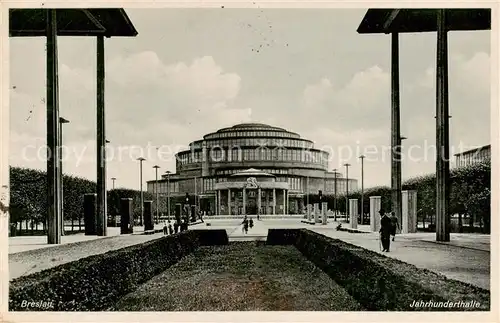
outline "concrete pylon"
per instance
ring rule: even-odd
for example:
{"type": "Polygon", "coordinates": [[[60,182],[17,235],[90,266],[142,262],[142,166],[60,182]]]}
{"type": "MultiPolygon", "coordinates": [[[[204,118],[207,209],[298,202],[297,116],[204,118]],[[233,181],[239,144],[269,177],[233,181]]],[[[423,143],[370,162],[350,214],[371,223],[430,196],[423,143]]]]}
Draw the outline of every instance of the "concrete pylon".
{"type": "Polygon", "coordinates": [[[381,196],[370,196],[370,230],[373,232],[378,232],[380,228],[380,217],[379,212],[381,208],[381,196]]]}
{"type": "Polygon", "coordinates": [[[349,199],[349,211],[350,223],[350,227],[353,229],[357,229],[358,219],[358,199],[349,199]]]}
{"type": "Polygon", "coordinates": [[[409,190],[407,191],[402,191],[402,214],[401,233],[417,233],[417,191],[413,190],[409,190]]]}
{"type": "Polygon", "coordinates": [[[323,202],[322,205],[322,224],[325,225],[327,224],[327,212],[328,204],[327,202],[323,202]]]}

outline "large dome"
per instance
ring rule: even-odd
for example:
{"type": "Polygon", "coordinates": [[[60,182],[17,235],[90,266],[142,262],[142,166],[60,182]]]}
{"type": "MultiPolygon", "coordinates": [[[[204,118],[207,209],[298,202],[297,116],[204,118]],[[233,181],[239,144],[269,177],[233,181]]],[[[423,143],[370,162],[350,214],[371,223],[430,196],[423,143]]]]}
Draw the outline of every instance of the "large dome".
{"type": "Polygon", "coordinates": [[[216,132],[236,131],[241,130],[272,130],[276,131],[287,132],[286,130],[282,128],[276,127],[261,123],[240,123],[242,124],[233,125],[235,126],[220,129],[216,132]]]}
{"type": "Polygon", "coordinates": [[[296,138],[300,138],[300,135],[294,132],[289,131],[283,128],[261,123],[242,123],[229,127],[221,128],[215,132],[205,135],[203,139],[218,138],[220,135],[225,134],[224,136],[240,136],[244,133],[251,135],[256,135],[257,132],[265,132],[269,136],[285,137],[296,138]]]}

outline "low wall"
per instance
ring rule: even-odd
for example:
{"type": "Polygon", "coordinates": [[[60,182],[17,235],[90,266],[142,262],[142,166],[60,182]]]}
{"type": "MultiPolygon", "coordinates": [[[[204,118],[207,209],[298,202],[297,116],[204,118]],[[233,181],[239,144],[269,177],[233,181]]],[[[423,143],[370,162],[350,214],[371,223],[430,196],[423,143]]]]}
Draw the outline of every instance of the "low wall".
{"type": "Polygon", "coordinates": [[[269,229],[267,244],[276,245],[290,244],[295,246],[303,255],[326,273],[360,303],[366,310],[391,311],[432,310],[439,311],[454,311],[458,309],[451,307],[437,308],[433,307],[417,308],[411,306],[414,301],[453,302],[471,302],[468,304],[478,304],[480,307],[461,307],[457,310],[489,311],[490,307],[490,292],[472,285],[449,279],[444,276],[403,262],[363,248],[304,229],[269,229]]]}
{"type": "Polygon", "coordinates": [[[13,280],[9,287],[9,311],[16,311],[98,311],[107,309],[121,297],[131,292],[141,284],[164,271],[200,246],[207,245],[228,244],[228,238],[225,230],[189,230],[181,233],[166,236],[141,244],[112,251],[102,254],[88,257],[13,280]],[[34,305],[38,302],[48,302],[44,308],[34,305]]]}

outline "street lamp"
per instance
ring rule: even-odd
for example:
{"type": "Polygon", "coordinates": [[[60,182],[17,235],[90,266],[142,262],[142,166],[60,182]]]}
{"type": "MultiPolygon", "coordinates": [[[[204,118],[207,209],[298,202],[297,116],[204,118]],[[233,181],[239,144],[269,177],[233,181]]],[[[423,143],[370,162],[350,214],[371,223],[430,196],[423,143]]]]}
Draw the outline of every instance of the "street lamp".
{"type": "Polygon", "coordinates": [[[364,162],[365,156],[363,155],[359,156],[359,157],[361,161],[361,224],[364,224],[364,217],[365,219],[364,212],[364,162]]]}
{"type": "Polygon", "coordinates": [[[335,169],[337,168],[333,169],[334,175],[334,219],[335,223],[337,221],[336,216],[337,218],[337,169],[335,169]]]}
{"type": "Polygon", "coordinates": [[[168,223],[170,223],[170,176],[171,172],[170,171],[166,171],[165,174],[167,174],[167,209],[168,223]]]}
{"type": "Polygon", "coordinates": [[[67,124],[70,121],[64,118],[60,117],[59,118],[60,129],[59,134],[59,144],[60,142],[59,150],[59,168],[60,186],[61,184],[60,191],[60,200],[59,200],[61,207],[60,206],[61,212],[61,236],[64,236],[65,229],[64,220],[64,196],[63,198],[64,192],[64,185],[62,165],[63,137],[63,124],[67,124]]]}
{"type": "Polygon", "coordinates": [[[143,206],[144,198],[143,191],[142,166],[143,163],[146,159],[142,157],[136,159],[140,162],[140,208],[141,212],[140,217],[140,221],[139,225],[141,226],[143,225],[143,221],[144,205],[143,206]]]}
{"type": "Polygon", "coordinates": [[[159,219],[159,210],[158,189],[158,169],[161,167],[157,165],[153,166],[153,167],[155,170],[156,179],[155,181],[155,185],[156,203],[156,223],[158,223],[159,219]]]}
{"type": "Polygon", "coordinates": [[[348,197],[349,191],[349,176],[348,169],[351,164],[347,163],[343,165],[346,167],[346,219],[348,219],[349,207],[349,201],[348,197]]]}

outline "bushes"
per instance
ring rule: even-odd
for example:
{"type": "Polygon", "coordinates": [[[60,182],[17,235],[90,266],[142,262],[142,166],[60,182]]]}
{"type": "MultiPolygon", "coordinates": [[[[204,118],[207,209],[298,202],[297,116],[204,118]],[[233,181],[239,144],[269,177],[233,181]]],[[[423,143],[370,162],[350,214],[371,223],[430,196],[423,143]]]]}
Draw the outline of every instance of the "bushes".
{"type": "MultiPolygon", "coordinates": [[[[292,243],[299,250],[312,262],[324,271],[358,301],[365,308],[369,310],[379,310],[408,311],[417,309],[409,306],[415,301],[451,302],[458,301],[474,301],[479,302],[481,308],[473,308],[469,310],[490,310],[490,292],[471,285],[448,279],[443,276],[382,255],[305,229],[285,230],[277,230],[269,229],[269,235],[268,244],[285,244],[291,241],[292,236],[297,237],[292,243]]],[[[457,310],[452,308],[429,308],[426,310],[457,310]]]]}
{"type": "MultiPolygon", "coordinates": [[[[44,223],[47,211],[47,197],[46,172],[39,170],[15,167],[10,167],[10,202],[11,206],[10,219],[10,223],[17,223],[23,221],[32,221],[36,223],[44,223]]],[[[64,216],[66,220],[78,220],[83,218],[83,194],[96,192],[96,182],[74,176],[64,175],[63,178],[64,200],[64,216]]],[[[140,192],[128,189],[117,189],[108,191],[108,215],[118,214],[119,198],[133,198],[133,209],[136,216],[140,214],[140,192]]],[[[153,194],[144,191],[144,200],[153,200],[153,194]]],[[[153,203],[153,208],[155,207],[155,203],[153,203]]]]}
{"type": "Polygon", "coordinates": [[[119,298],[132,291],[139,285],[159,274],[204,243],[227,241],[227,234],[224,239],[225,230],[194,230],[167,236],[141,244],[85,258],[13,280],[10,284],[9,301],[9,310],[13,311],[26,310],[43,310],[39,308],[22,308],[23,302],[53,301],[53,307],[44,310],[56,311],[94,311],[105,310],[115,303],[119,298]]]}
{"type": "MultiPolygon", "coordinates": [[[[481,221],[484,228],[483,232],[490,233],[491,204],[491,163],[489,159],[485,161],[465,167],[452,169],[450,172],[450,191],[449,204],[450,214],[458,214],[463,215],[467,214],[471,216],[471,223],[475,220],[481,221]]],[[[425,221],[429,216],[432,224],[432,218],[435,214],[436,196],[436,179],[435,174],[427,174],[429,175],[415,177],[405,181],[402,186],[403,190],[417,190],[417,206],[419,221],[425,221]]],[[[373,187],[364,190],[364,214],[369,213],[369,200],[370,196],[381,196],[382,200],[382,210],[391,211],[391,189],[388,187],[373,187]]],[[[337,209],[341,211],[346,210],[346,206],[345,191],[343,195],[337,194],[337,209]]],[[[322,200],[327,202],[329,210],[334,208],[334,197],[331,195],[324,195],[322,200]]],[[[349,193],[349,198],[358,199],[360,208],[361,195],[361,191],[354,191],[349,193]]],[[[318,194],[313,194],[309,196],[310,203],[315,203],[319,201],[318,194]]]]}

